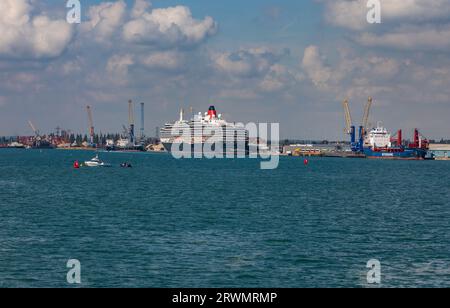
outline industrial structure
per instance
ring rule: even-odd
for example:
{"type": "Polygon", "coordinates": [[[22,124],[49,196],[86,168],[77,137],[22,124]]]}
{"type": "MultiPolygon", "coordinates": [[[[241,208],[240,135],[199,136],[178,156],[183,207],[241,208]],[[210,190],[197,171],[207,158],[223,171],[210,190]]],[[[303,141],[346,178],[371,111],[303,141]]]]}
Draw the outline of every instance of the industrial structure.
{"type": "Polygon", "coordinates": [[[145,151],[145,130],[144,123],[145,125],[144,108],[144,103],[141,103],[141,131],[139,141],[136,137],[136,128],[134,110],[134,105],[132,100],[128,100],[128,128],[123,124],[123,133],[120,139],[116,142],[113,140],[107,140],[106,149],[109,151],[145,151]]]}
{"type": "Polygon", "coordinates": [[[140,143],[143,144],[144,144],[145,140],[145,105],[142,101],[141,106],[141,126],[140,139],[140,143]]]}
{"type": "MultiPolygon", "coordinates": [[[[350,136],[350,142],[328,142],[308,144],[308,141],[293,141],[296,143],[290,145],[286,143],[283,148],[282,153],[286,155],[301,156],[341,157],[362,158],[407,159],[413,160],[424,159],[449,160],[450,146],[445,144],[430,144],[427,138],[420,134],[419,130],[415,128],[412,141],[406,141],[403,137],[403,130],[398,130],[396,134],[391,136],[387,129],[383,127],[380,122],[375,126],[370,123],[370,115],[374,100],[370,96],[365,105],[361,124],[358,127],[354,124],[350,108],[349,100],[344,100],[342,104],[345,118],[345,133],[350,136]]],[[[133,101],[128,100],[128,125],[123,125],[123,134],[96,134],[93,116],[93,109],[90,105],[86,106],[88,125],[88,135],[75,134],[58,126],[53,132],[43,136],[31,121],[27,121],[34,135],[30,136],[3,138],[0,143],[0,148],[20,148],[51,149],[55,148],[66,149],[91,149],[101,148],[111,151],[160,151],[164,150],[159,139],[160,132],[168,132],[167,127],[161,130],[156,127],[155,138],[145,138],[145,103],[140,103],[140,132],[136,132],[135,115],[133,101]]],[[[215,112],[215,108],[211,106],[208,112],[203,116],[200,112],[199,117],[204,118],[205,123],[216,119],[219,123],[222,117],[215,112]]],[[[189,122],[184,120],[184,111],[180,113],[180,122],[189,122]]],[[[195,119],[194,111],[191,106],[190,111],[195,119]]],[[[249,147],[254,143],[249,142],[249,147]]]]}
{"type": "Polygon", "coordinates": [[[343,102],[344,111],[346,123],[346,133],[350,135],[351,150],[356,154],[371,158],[396,159],[408,159],[412,160],[419,159],[427,159],[429,144],[428,140],[421,135],[416,128],[414,132],[414,142],[405,146],[403,143],[403,137],[402,130],[398,131],[396,136],[392,137],[384,127],[379,123],[374,129],[368,130],[370,111],[374,100],[370,96],[365,107],[362,124],[359,128],[359,137],[356,141],[356,128],[352,121],[348,99],[343,102]]]}
{"type": "Polygon", "coordinates": [[[87,108],[88,119],[89,127],[89,146],[95,148],[96,146],[95,141],[94,143],[95,132],[93,119],[92,110],[90,106],[89,105],[85,108],[87,108]]]}
{"type": "Polygon", "coordinates": [[[344,114],[345,114],[346,127],[345,131],[350,137],[351,148],[353,152],[358,153],[362,153],[364,150],[364,139],[367,134],[367,128],[369,123],[369,119],[371,107],[374,100],[370,96],[365,108],[362,123],[359,127],[359,137],[356,141],[356,127],[353,123],[348,100],[343,101],[344,114]]]}
{"type": "Polygon", "coordinates": [[[48,141],[46,136],[42,136],[39,131],[31,121],[28,121],[28,123],[34,133],[34,138],[33,138],[31,147],[37,149],[51,149],[55,147],[53,145],[49,140],[48,141]]]}
{"type": "Polygon", "coordinates": [[[436,160],[450,160],[450,144],[430,144],[429,146],[429,150],[432,157],[436,160]]]}
{"type": "Polygon", "coordinates": [[[129,142],[133,145],[135,145],[135,124],[134,111],[133,104],[132,100],[129,100],[128,105],[129,103],[129,142]]]}

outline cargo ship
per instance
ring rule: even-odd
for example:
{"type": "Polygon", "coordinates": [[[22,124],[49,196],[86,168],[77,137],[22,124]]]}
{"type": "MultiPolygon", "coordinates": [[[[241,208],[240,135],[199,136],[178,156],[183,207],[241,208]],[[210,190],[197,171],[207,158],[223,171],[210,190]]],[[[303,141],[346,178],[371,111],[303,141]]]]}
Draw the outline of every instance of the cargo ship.
{"type": "Polygon", "coordinates": [[[41,150],[46,149],[44,150],[51,149],[55,149],[56,147],[56,146],[46,139],[36,138],[33,142],[30,148],[33,149],[37,149],[41,150]]]}
{"type": "Polygon", "coordinates": [[[422,137],[417,129],[414,131],[414,142],[407,146],[403,146],[402,133],[401,129],[397,132],[397,138],[391,138],[391,134],[383,127],[379,124],[376,128],[372,129],[366,136],[364,143],[363,151],[367,158],[378,159],[419,160],[423,160],[427,157],[429,141],[422,137]]]}
{"type": "Polygon", "coordinates": [[[203,114],[200,112],[189,120],[184,120],[184,111],[181,109],[179,120],[173,123],[168,123],[160,130],[161,142],[168,152],[172,152],[174,146],[177,151],[196,153],[200,151],[204,153],[209,150],[215,152],[223,152],[215,154],[238,155],[249,155],[249,137],[248,132],[243,125],[228,122],[224,120],[221,114],[218,114],[214,106],[210,106],[208,111],[203,114]],[[216,149],[215,147],[218,143],[222,143],[223,149],[216,149]],[[220,131],[219,136],[215,135],[220,131]],[[186,145],[190,148],[185,149],[186,145]]]}
{"type": "Polygon", "coordinates": [[[120,138],[116,143],[112,140],[107,140],[107,144],[106,145],[105,150],[109,152],[144,152],[146,147],[142,144],[136,144],[132,142],[130,142],[130,140],[126,138],[120,138]]]}

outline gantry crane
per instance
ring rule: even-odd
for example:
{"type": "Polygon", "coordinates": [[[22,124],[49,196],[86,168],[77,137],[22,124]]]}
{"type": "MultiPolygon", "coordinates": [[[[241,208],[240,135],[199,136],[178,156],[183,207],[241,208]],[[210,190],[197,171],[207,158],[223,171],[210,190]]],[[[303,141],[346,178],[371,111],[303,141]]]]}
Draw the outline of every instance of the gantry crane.
{"type": "Polygon", "coordinates": [[[370,107],[372,103],[371,97],[367,106],[365,112],[363,119],[364,124],[359,127],[359,138],[357,142],[356,137],[356,128],[352,121],[352,119],[348,99],[343,102],[344,113],[345,115],[346,127],[345,132],[350,135],[351,139],[351,147],[352,151],[360,153],[364,151],[364,145],[365,127],[367,126],[369,111],[370,113],[370,107]]]}

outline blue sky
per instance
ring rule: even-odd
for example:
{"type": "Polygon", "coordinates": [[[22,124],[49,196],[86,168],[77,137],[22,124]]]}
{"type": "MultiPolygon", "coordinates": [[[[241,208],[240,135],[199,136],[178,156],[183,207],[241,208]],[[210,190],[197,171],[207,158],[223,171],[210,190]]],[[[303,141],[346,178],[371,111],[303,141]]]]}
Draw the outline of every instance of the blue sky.
{"type": "Polygon", "coordinates": [[[81,1],[83,8],[82,24],[73,26],[65,22],[65,5],[59,1],[5,0],[0,3],[0,32],[9,34],[0,37],[0,135],[30,134],[27,122],[30,118],[43,131],[48,132],[59,126],[76,131],[87,132],[86,104],[92,105],[97,131],[120,131],[123,124],[127,122],[127,100],[131,98],[137,102],[146,102],[147,134],[154,134],[155,127],[177,118],[179,108],[192,106],[199,112],[213,102],[229,121],[280,122],[282,136],[309,139],[345,139],[341,100],[350,98],[355,124],[360,122],[363,107],[369,95],[375,98],[371,123],[382,121],[392,132],[403,127],[407,138],[414,127],[419,127],[425,136],[433,138],[450,137],[450,127],[447,118],[450,113],[450,0],[415,0],[409,1],[383,0],[382,5],[382,25],[369,25],[366,20],[366,0],[312,0],[298,1],[238,0],[217,1],[197,0],[81,1]]]}

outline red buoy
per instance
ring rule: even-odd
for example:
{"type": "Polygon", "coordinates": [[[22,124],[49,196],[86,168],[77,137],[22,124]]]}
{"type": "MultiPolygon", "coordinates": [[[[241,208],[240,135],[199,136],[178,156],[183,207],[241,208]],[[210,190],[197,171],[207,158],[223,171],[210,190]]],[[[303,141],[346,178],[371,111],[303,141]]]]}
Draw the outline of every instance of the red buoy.
{"type": "Polygon", "coordinates": [[[78,161],[75,161],[73,166],[75,169],[79,169],[80,167],[80,165],[78,161]]]}
{"type": "Polygon", "coordinates": [[[307,159],[304,160],[304,164],[306,167],[309,163],[309,160],[307,159]]]}

